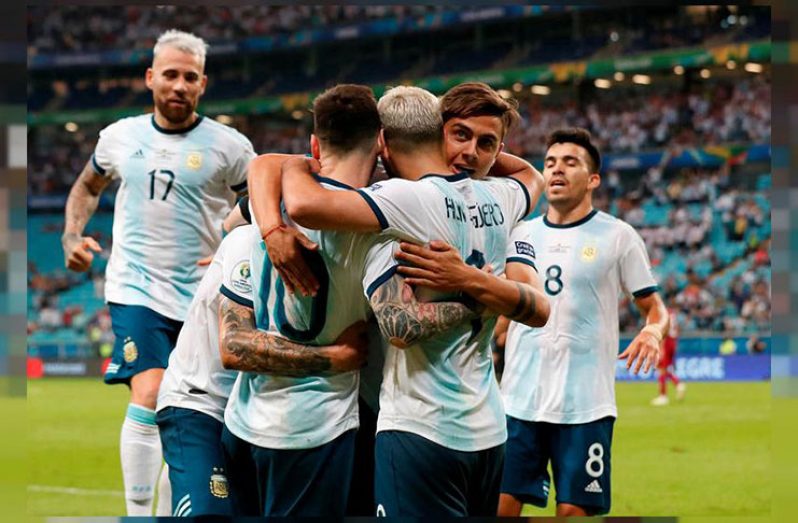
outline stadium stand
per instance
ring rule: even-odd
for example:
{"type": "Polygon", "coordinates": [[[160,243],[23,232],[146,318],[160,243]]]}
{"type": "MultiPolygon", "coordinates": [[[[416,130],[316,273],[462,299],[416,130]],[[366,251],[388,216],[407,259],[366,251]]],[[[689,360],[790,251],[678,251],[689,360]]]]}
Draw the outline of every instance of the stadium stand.
{"type": "MultiPolygon", "coordinates": [[[[71,115],[71,110],[139,110],[151,104],[151,93],[143,86],[142,71],[156,35],[171,26],[197,31],[214,46],[208,62],[211,78],[205,102],[258,101],[277,94],[275,107],[260,112],[237,108],[215,112],[251,138],[256,151],[307,152],[309,93],[341,80],[378,85],[431,77],[428,87],[438,93],[449,76],[478,70],[485,81],[508,70],[545,64],[558,72],[560,61],[623,58],[660,49],[753,42],[770,34],[770,20],[759,10],[737,9],[732,20],[728,7],[668,7],[616,9],[512,7],[472,8],[449,6],[330,6],[189,8],[185,9],[124,7],[126,23],[118,26],[117,8],[93,7],[88,18],[81,9],[37,7],[28,10],[31,74],[27,100],[32,113],[71,115]],[[326,60],[319,60],[318,48],[324,44],[326,60]],[[88,57],[103,67],[85,67],[88,57]]],[[[602,188],[596,195],[596,206],[632,223],[644,237],[667,303],[679,310],[683,332],[711,332],[731,336],[767,335],[770,323],[770,206],[769,201],[770,67],[751,72],[725,58],[703,68],[699,63],[676,72],[670,67],[650,72],[650,84],[633,83],[631,70],[609,69],[612,88],[601,88],[587,75],[545,81],[546,96],[529,81],[499,85],[519,100],[523,123],[507,140],[507,150],[539,164],[547,131],[560,126],[583,126],[592,131],[605,155],[602,188]]],[[[74,355],[99,350],[112,334],[102,299],[104,260],[96,260],[91,273],[80,275],[65,272],[59,247],[67,191],[93,151],[97,132],[114,117],[86,117],[66,130],[63,125],[32,125],[29,130],[29,279],[28,318],[29,346],[40,355],[74,355]]],[[[98,212],[87,227],[107,251],[111,242],[111,214],[98,212]]],[[[637,312],[627,299],[620,302],[622,331],[638,324],[637,312]]],[[[100,209],[112,209],[113,189],[105,192],[100,209]]]]}

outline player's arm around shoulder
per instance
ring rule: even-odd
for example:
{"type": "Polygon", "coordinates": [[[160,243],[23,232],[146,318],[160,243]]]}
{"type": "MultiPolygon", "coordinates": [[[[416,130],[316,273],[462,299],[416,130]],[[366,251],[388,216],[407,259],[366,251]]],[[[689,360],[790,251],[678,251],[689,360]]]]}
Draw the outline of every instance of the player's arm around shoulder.
{"type": "Polygon", "coordinates": [[[535,168],[532,164],[522,158],[502,151],[497,157],[496,161],[489,172],[490,176],[513,178],[525,188],[529,197],[529,207],[528,212],[531,212],[536,206],[544,190],[545,183],[542,173],[535,168]]]}
{"type": "Polygon", "coordinates": [[[252,209],[255,221],[258,225],[263,236],[271,227],[283,223],[280,211],[281,193],[281,168],[284,161],[301,155],[296,155],[276,153],[268,153],[257,156],[251,160],[248,167],[247,182],[252,209]]]}
{"type": "Polygon", "coordinates": [[[256,328],[254,310],[222,295],[219,313],[219,345],[222,365],[225,369],[293,377],[322,376],[357,370],[365,366],[368,344],[365,334],[365,322],[359,322],[346,329],[332,345],[318,347],[299,344],[265,331],[256,328]]]}
{"type": "Polygon", "coordinates": [[[419,302],[412,289],[401,275],[395,273],[374,291],[370,298],[370,303],[383,336],[394,346],[403,349],[448,330],[455,326],[478,317],[477,312],[460,302],[419,302]]]}
{"type": "Polygon", "coordinates": [[[505,278],[499,277],[489,272],[465,263],[457,250],[445,242],[437,240],[430,242],[429,248],[402,242],[401,249],[395,257],[409,265],[399,265],[398,271],[407,277],[407,283],[416,286],[422,286],[443,292],[464,292],[483,305],[492,313],[506,316],[510,319],[534,327],[541,327],[547,322],[550,310],[548,300],[542,289],[536,270],[525,263],[515,262],[507,262],[505,270],[505,278]]]}
{"type": "Polygon", "coordinates": [[[324,189],[311,174],[319,169],[318,161],[311,158],[291,158],[282,164],[282,186],[283,200],[287,214],[298,224],[311,229],[322,230],[336,230],[358,232],[378,232],[382,229],[379,219],[366,200],[358,191],[350,190],[341,191],[324,189]]]}

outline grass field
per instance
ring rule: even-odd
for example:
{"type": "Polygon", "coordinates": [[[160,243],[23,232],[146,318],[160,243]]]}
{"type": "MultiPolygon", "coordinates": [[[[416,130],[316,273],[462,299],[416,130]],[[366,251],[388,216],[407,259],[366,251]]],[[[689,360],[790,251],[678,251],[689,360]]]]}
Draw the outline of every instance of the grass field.
{"type": "MultiPolygon", "coordinates": [[[[612,479],[613,505],[611,515],[710,516],[759,516],[770,513],[771,495],[771,396],[769,383],[689,383],[687,401],[657,408],[647,404],[656,391],[653,384],[619,383],[617,387],[620,416],[615,428],[612,479]]],[[[44,379],[30,382],[28,388],[28,513],[33,516],[86,516],[119,515],[125,512],[118,454],[119,431],[127,402],[127,388],[106,386],[98,379],[44,379]]],[[[525,508],[525,515],[553,515],[553,497],[547,509],[525,508]]]]}

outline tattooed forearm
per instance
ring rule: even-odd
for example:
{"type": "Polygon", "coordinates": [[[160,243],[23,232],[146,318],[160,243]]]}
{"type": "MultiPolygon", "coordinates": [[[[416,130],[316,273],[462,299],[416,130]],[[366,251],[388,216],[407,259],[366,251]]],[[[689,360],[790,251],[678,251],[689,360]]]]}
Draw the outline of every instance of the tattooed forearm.
{"type": "Polygon", "coordinates": [[[257,329],[255,325],[253,310],[223,297],[220,309],[220,350],[224,368],[250,372],[257,372],[290,377],[300,377],[324,375],[334,373],[331,358],[324,352],[323,348],[298,344],[257,329]]]}
{"type": "Polygon", "coordinates": [[[507,316],[511,319],[520,323],[525,323],[532,320],[537,315],[536,304],[536,299],[533,290],[526,285],[520,283],[514,282],[519,292],[519,298],[518,303],[513,311],[507,316]]]}
{"type": "Polygon", "coordinates": [[[421,303],[417,301],[410,287],[404,283],[404,279],[400,275],[396,275],[375,291],[371,299],[371,304],[382,333],[395,346],[403,348],[448,330],[452,327],[477,317],[475,312],[461,303],[451,302],[421,303]]]}
{"type": "Polygon", "coordinates": [[[110,182],[110,180],[95,173],[92,166],[88,163],[71,189],[66,203],[64,236],[72,235],[80,236],[89,220],[94,213],[98,205],[101,193],[110,182]]]}

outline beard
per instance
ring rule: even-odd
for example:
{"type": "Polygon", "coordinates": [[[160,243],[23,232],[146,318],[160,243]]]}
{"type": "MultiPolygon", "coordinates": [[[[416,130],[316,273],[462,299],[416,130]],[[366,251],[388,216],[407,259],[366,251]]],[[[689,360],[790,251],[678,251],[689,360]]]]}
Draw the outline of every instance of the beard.
{"type": "Polygon", "coordinates": [[[183,123],[190,119],[196,109],[196,105],[187,100],[185,105],[171,105],[166,101],[160,101],[156,99],[155,102],[156,107],[161,115],[172,124],[178,125],[183,123]]]}

